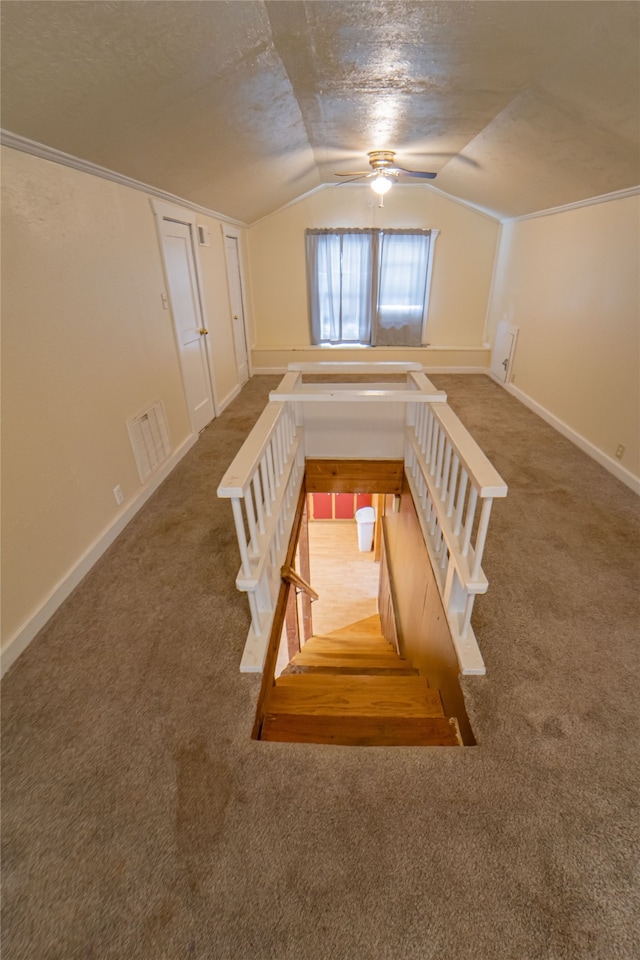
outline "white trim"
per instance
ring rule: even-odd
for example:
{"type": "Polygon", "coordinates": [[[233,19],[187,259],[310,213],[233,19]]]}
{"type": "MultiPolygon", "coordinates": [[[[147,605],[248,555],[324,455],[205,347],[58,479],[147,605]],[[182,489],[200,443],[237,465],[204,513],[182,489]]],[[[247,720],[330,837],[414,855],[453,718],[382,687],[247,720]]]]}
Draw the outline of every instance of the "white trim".
{"type": "Polygon", "coordinates": [[[501,224],[520,222],[553,215],[598,204],[627,198],[640,194],[640,186],[635,186],[594,197],[523,215],[514,217],[506,217],[502,219],[501,224]]]}
{"type": "MultiPolygon", "coordinates": [[[[493,257],[492,272],[485,314],[485,318],[483,332],[483,340],[491,350],[494,344],[489,341],[489,329],[493,315],[493,305],[497,276],[499,266],[503,235],[503,224],[501,221],[498,225],[496,241],[493,257]]],[[[493,339],[495,343],[495,331],[493,339]]]]}
{"type": "Polygon", "coordinates": [[[218,417],[234,399],[238,396],[241,391],[243,385],[238,384],[235,388],[233,388],[227,396],[221,401],[220,400],[217,406],[218,414],[218,417]]]}
{"type": "Polygon", "coordinates": [[[244,266],[243,234],[240,228],[220,224],[223,241],[223,252],[225,263],[230,320],[233,329],[231,294],[229,275],[229,265],[225,241],[228,238],[235,239],[237,243],[238,267],[243,318],[243,323],[248,379],[253,375],[250,340],[248,333],[248,306],[247,287],[244,266]]]}
{"type": "Polygon", "coordinates": [[[441,374],[478,374],[483,375],[489,372],[488,366],[430,366],[424,363],[423,370],[426,374],[434,375],[441,374]]]}
{"type": "Polygon", "coordinates": [[[490,372],[486,371],[493,381],[502,387],[549,424],[638,495],[640,495],[640,479],[633,474],[614,459],[606,454],[583,436],[517,387],[510,383],[503,383],[490,372]]]}
{"type": "Polygon", "coordinates": [[[501,222],[501,214],[467,200],[453,195],[437,187],[432,183],[426,184],[403,184],[403,186],[422,187],[426,187],[431,191],[442,197],[473,211],[497,223],[501,222]]]}
{"type": "MultiPolygon", "coordinates": [[[[394,346],[372,346],[368,344],[350,343],[332,344],[314,344],[291,346],[273,346],[259,345],[252,348],[255,352],[289,352],[312,351],[332,352],[340,350],[358,350],[382,352],[389,351],[405,354],[409,351],[413,353],[436,352],[467,352],[490,351],[493,346],[489,343],[483,342],[482,344],[470,345],[453,345],[453,346],[425,344],[410,347],[394,346]]],[[[374,359],[363,362],[378,362],[374,359]]]]}
{"type": "MultiPolygon", "coordinates": [[[[501,218],[499,214],[482,207],[474,203],[452,195],[436,187],[431,183],[403,183],[393,185],[397,187],[426,188],[444,198],[473,211],[489,219],[493,222],[500,222],[501,218]]],[[[314,194],[325,189],[332,189],[336,187],[347,187],[347,182],[323,183],[288,202],[274,211],[265,215],[257,220],[248,223],[249,229],[277,215],[292,206],[304,200],[314,194]]],[[[370,188],[370,184],[360,183],[350,183],[349,187],[361,188],[365,187],[370,188]]]]}
{"type": "MultiPolygon", "coordinates": [[[[171,203],[151,197],[149,201],[155,220],[161,262],[166,291],[170,304],[174,331],[174,337],[184,394],[192,429],[197,430],[192,420],[192,411],[189,407],[183,364],[183,359],[166,264],[163,229],[163,221],[168,220],[188,226],[191,240],[191,250],[195,267],[198,302],[200,309],[201,319],[205,329],[209,328],[204,291],[203,275],[197,238],[197,219],[193,212],[171,203]]],[[[213,418],[217,417],[219,408],[215,381],[209,336],[204,341],[213,412],[213,418]]]]}
{"type": "Polygon", "coordinates": [[[262,223],[289,208],[304,200],[308,197],[322,190],[327,187],[337,186],[340,184],[330,184],[322,183],[299,196],[289,201],[274,211],[271,212],[254,221],[250,222],[246,225],[250,228],[262,223]]]}
{"type": "Polygon", "coordinates": [[[129,177],[33,140],[21,136],[0,128],[0,144],[7,147],[113,182],[144,192],[152,196],[181,206],[198,213],[240,227],[247,226],[244,222],[232,218],[129,177]]]}
{"type": "Polygon", "coordinates": [[[177,449],[159,471],[127,506],[91,545],[50,593],[43,603],[15,633],[8,641],[2,651],[1,658],[1,672],[3,676],[70,594],[119,535],[180,461],[198,440],[198,434],[191,434],[177,449]]]}
{"type": "Polygon", "coordinates": [[[438,228],[430,230],[430,238],[426,276],[425,289],[425,299],[421,332],[421,345],[427,344],[427,332],[429,308],[431,296],[431,289],[434,257],[435,251],[435,243],[441,231],[438,228]]]}
{"type": "MultiPolygon", "coordinates": [[[[422,370],[425,374],[433,375],[442,374],[470,374],[489,375],[489,368],[485,366],[430,366],[423,363],[422,370]]],[[[253,375],[265,375],[286,374],[290,369],[290,366],[253,366],[253,375]]]]}

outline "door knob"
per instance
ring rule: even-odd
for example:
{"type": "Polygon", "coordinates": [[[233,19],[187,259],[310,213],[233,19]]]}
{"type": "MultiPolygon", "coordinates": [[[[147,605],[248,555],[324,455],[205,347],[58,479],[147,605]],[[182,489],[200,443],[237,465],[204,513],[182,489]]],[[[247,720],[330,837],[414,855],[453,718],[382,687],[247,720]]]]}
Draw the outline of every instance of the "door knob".
{"type": "Polygon", "coordinates": [[[206,335],[208,334],[208,330],[204,328],[201,328],[199,332],[200,332],[201,335],[206,335]]]}
{"type": "Polygon", "coordinates": [[[238,315],[233,315],[233,319],[235,320],[238,320],[238,315]]]}

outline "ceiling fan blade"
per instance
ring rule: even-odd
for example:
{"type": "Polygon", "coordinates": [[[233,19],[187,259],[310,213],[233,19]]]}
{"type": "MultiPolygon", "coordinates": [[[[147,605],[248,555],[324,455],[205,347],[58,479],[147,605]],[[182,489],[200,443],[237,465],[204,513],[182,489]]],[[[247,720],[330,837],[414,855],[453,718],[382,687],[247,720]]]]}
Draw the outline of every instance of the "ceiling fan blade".
{"type": "Polygon", "coordinates": [[[345,177],[368,176],[372,175],[371,171],[355,171],[348,173],[335,173],[334,176],[345,177]]]}
{"type": "Polygon", "coordinates": [[[394,168],[390,168],[389,172],[397,172],[402,175],[410,176],[429,179],[434,179],[437,175],[436,173],[432,172],[414,171],[403,168],[396,166],[392,167],[394,168]]]}
{"type": "MultiPolygon", "coordinates": [[[[346,184],[358,180],[370,178],[371,174],[363,174],[359,175],[351,176],[350,179],[342,180],[340,183],[336,184],[337,186],[346,184]]],[[[347,174],[340,174],[337,176],[350,176],[347,174]]]]}

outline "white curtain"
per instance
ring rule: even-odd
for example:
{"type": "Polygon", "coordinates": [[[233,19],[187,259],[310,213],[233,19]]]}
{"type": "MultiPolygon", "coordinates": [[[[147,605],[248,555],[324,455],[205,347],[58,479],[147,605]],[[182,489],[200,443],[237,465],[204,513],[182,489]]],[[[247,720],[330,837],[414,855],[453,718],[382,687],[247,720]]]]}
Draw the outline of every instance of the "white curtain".
{"type": "Polygon", "coordinates": [[[308,289],[312,339],[312,343],[371,343],[371,319],[375,302],[377,274],[374,268],[377,230],[306,230],[308,289]]]}
{"type": "Polygon", "coordinates": [[[372,344],[379,346],[421,346],[425,314],[431,232],[423,230],[386,230],[381,233],[379,244],[379,284],[377,304],[372,327],[372,344]]]}

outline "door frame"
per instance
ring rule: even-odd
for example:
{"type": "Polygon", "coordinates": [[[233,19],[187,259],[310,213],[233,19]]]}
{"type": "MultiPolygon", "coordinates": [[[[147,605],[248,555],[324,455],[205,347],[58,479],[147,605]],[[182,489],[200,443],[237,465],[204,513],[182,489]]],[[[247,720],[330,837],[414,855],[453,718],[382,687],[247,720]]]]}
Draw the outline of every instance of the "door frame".
{"type": "Polygon", "coordinates": [[[231,293],[229,283],[229,263],[227,255],[225,240],[227,237],[235,239],[237,243],[239,279],[243,313],[243,328],[247,360],[248,378],[253,377],[253,368],[250,344],[250,339],[248,335],[248,313],[245,277],[244,270],[244,260],[242,246],[242,232],[228,224],[222,223],[221,228],[225,261],[227,284],[227,291],[229,306],[229,316],[232,324],[232,314],[231,293]]]}
{"type": "MultiPolygon", "coordinates": [[[[196,275],[196,281],[198,302],[203,323],[206,329],[210,327],[203,295],[203,280],[197,240],[197,217],[195,213],[174,204],[154,198],[150,198],[159,246],[162,271],[165,288],[163,295],[171,302],[164,252],[162,228],[162,221],[166,219],[188,226],[191,238],[191,245],[196,275]]],[[[215,419],[219,416],[219,408],[216,396],[216,392],[209,338],[205,337],[204,344],[215,419]]],[[[178,340],[174,314],[171,308],[173,330],[182,384],[186,403],[186,391],[180,356],[180,346],[178,340]]],[[[192,432],[197,432],[191,422],[192,432]]],[[[191,411],[189,415],[191,421],[191,411]]]]}

